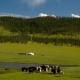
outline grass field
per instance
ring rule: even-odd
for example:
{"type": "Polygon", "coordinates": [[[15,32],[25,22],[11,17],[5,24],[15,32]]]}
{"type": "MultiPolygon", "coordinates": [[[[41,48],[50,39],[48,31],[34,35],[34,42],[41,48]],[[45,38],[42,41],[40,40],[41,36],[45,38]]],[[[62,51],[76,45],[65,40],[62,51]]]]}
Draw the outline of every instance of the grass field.
{"type": "Polygon", "coordinates": [[[1,70],[0,73],[0,80],[80,80],[80,67],[67,67],[69,68],[64,68],[64,75],[59,75],[61,76],[57,75],[54,75],[50,73],[34,73],[22,72],[18,70],[19,71],[14,70],[4,71],[4,73],[1,73],[1,70]]]}
{"type": "Polygon", "coordinates": [[[10,43],[2,43],[4,44],[0,44],[0,62],[16,62],[31,63],[41,63],[56,64],[72,64],[76,65],[80,64],[80,48],[76,47],[59,46],[55,46],[51,44],[46,44],[48,45],[43,44],[33,43],[24,44],[20,44],[14,43],[16,44],[12,43],[14,44],[10,43]],[[35,56],[31,56],[25,55],[27,56],[23,55],[18,55],[20,54],[17,54],[22,52],[26,52],[26,53],[30,52],[34,52],[35,54],[35,56]]]}
{"type": "MultiPolygon", "coordinates": [[[[42,63],[47,64],[45,63],[52,64],[61,64],[65,65],[63,64],[68,65],[80,65],[80,49],[79,47],[59,46],[55,46],[51,44],[46,44],[48,45],[43,44],[28,42],[30,43],[25,44],[9,43],[1,43],[0,46],[0,62],[12,62],[27,63],[42,63]],[[20,54],[17,54],[22,52],[26,52],[26,53],[30,52],[34,52],[35,54],[35,56],[31,56],[25,55],[27,56],[23,55],[18,55],[20,54]]],[[[63,69],[63,70],[65,74],[62,76],[56,76],[52,74],[46,73],[34,73],[30,74],[26,72],[22,72],[18,70],[19,71],[15,70],[7,71],[1,69],[0,72],[0,80],[80,80],[80,67],[66,67],[64,68],[63,69]]]]}

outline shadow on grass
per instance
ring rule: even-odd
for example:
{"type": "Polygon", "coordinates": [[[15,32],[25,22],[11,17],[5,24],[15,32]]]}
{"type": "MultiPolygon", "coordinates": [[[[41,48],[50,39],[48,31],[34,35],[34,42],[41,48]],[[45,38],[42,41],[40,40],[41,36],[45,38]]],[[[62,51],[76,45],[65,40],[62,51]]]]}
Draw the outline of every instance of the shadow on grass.
{"type": "Polygon", "coordinates": [[[58,77],[63,77],[64,75],[57,74],[49,73],[44,72],[40,74],[42,74],[53,75],[51,76],[58,77]]]}
{"type": "Polygon", "coordinates": [[[71,77],[74,78],[80,79],[80,76],[76,77],[71,77]]]}
{"type": "Polygon", "coordinates": [[[5,74],[14,72],[19,71],[15,69],[3,68],[4,69],[0,69],[0,74],[5,74]]]}

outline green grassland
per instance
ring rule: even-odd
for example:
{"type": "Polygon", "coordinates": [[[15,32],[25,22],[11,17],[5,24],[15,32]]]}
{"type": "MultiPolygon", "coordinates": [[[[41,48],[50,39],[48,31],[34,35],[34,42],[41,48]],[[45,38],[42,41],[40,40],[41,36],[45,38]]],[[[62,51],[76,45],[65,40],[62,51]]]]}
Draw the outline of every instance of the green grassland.
{"type": "MultiPolygon", "coordinates": [[[[10,62],[25,63],[38,63],[42,64],[40,63],[49,64],[55,64],[59,65],[57,64],[68,65],[80,65],[80,47],[70,47],[65,45],[63,46],[55,46],[52,44],[47,44],[39,43],[29,42],[25,44],[17,43],[0,43],[0,62],[10,62]],[[23,55],[19,55],[18,53],[24,53],[24,52],[28,53],[29,52],[34,52],[35,54],[35,56],[31,56],[25,55],[27,56],[23,55]]],[[[58,76],[60,75],[54,75],[50,73],[52,72],[46,73],[31,73],[31,74],[27,72],[22,72],[19,70],[6,70],[0,69],[0,80],[80,80],[80,67],[63,67],[64,75],[58,76]]]]}
{"type": "Polygon", "coordinates": [[[80,80],[80,67],[67,67],[69,68],[64,68],[64,75],[54,75],[50,73],[52,72],[47,73],[43,72],[44,73],[34,73],[22,72],[19,70],[7,70],[6,72],[4,69],[2,74],[1,71],[3,70],[0,70],[0,80],[80,80]]]}
{"type": "Polygon", "coordinates": [[[1,43],[0,46],[0,61],[3,62],[15,62],[30,63],[38,63],[53,64],[64,64],[79,65],[80,63],[80,47],[71,47],[67,46],[69,47],[65,46],[55,46],[51,44],[46,44],[48,45],[44,44],[43,44],[30,42],[25,44],[11,43],[1,43]],[[19,55],[18,53],[24,53],[24,52],[28,53],[30,52],[34,52],[35,54],[35,56],[31,56],[25,55],[27,56],[23,55],[19,55]]]}

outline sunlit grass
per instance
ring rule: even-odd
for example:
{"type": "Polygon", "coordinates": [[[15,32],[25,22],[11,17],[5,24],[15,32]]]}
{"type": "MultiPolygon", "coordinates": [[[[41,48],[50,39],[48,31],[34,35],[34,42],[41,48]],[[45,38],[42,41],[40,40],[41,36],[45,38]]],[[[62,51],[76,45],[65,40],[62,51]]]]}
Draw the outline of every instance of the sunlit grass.
{"type": "Polygon", "coordinates": [[[49,63],[54,64],[73,64],[75,65],[80,64],[80,48],[76,47],[59,46],[55,46],[51,44],[47,44],[46,46],[46,44],[32,43],[23,44],[11,43],[2,43],[4,44],[0,44],[0,61],[11,62],[16,62],[31,63],[47,63],[51,64],[49,63]],[[35,54],[35,56],[31,56],[25,55],[27,56],[23,55],[18,55],[20,54],[17,54],[21,52],[26,52],[26,53],[30,52],[34,52],[35,54]]]}
{"type": "Polygon", "coordinates": [[[80,80],[80,67],[69,67],[71,68],[67,67],[63,69],[64,73],[64,75],[54,75],[50,73],[52,72],[46,73],[47,72],[37,73],[32,73],[17,71],[18,70],[15,71],[11,71],[13,72],[9,71],[10,72],[6,71],[8,72],[4,71],[6,72],[2,74],[0,74],[0,80],[80,80]]]}

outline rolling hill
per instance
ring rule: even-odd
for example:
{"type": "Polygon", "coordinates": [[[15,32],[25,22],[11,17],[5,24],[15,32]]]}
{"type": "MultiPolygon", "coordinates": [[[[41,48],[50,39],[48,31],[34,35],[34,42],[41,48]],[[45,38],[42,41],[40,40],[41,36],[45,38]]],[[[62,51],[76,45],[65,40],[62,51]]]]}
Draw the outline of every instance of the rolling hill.
{"type": "Polygon", "coordinates": [[[52,43],[56,45],[63,45],[65,44],[73,46],[73,45],[78,46],[80,46],[80,18],[63,17],[55,17],[57,18],[48,16],[47,17],[43,17],[27,18],[29,19],[23,18],[19,18],[8,16],[1,16],[0,19],[0,40],[1,44],[3,42],[14,42],[27,43],[29,41],[43,43],[52,43]]]}

